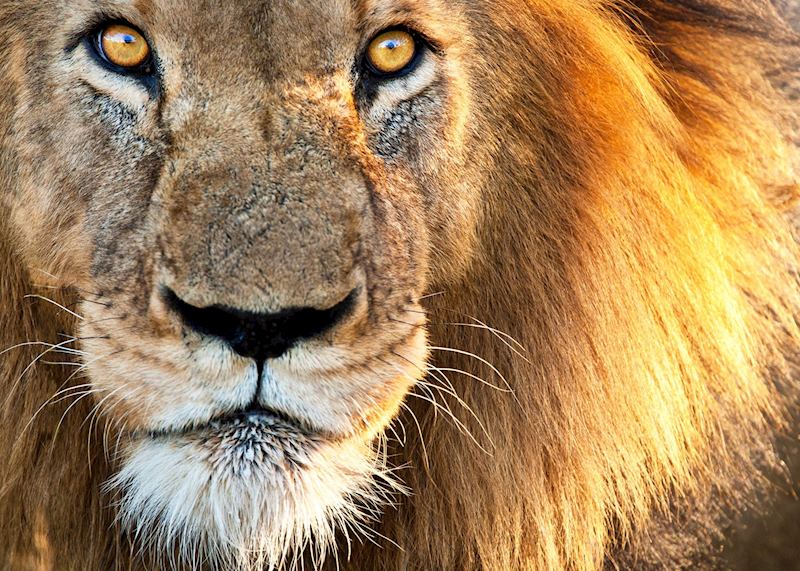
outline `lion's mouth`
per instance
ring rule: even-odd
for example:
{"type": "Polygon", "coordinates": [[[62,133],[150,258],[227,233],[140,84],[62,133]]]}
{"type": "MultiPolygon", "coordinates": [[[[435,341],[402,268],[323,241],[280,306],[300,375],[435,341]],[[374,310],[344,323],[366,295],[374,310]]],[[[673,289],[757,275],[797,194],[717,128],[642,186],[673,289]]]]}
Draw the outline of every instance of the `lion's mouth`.
{"type": "Polygon", "coordinates": [[[237,431],[254,432],[261,430],[274,430],[284,433],[308,437],[312,436],[317,433],[300,420],[277,410],[256,405],[230,412],[226,412],[219,415],[206,422],[173,429],[152,431],[148,431],[147,436],[156,440],[165,438],[186,437],[193,439],[202,439],[237,431]]]}
{"type": "Polygon", "coordinates": [[[270,474],[276,469],[290,472],[310,468],[309,455],[327,439],[307,427],[300,421],[281,412],[256,406],[224,414],[203,424],[175,430],[148,433],[149,439],[171,446],[190,447],[218,474],[228,477],[250,478],[254,476],[270,474]]]}

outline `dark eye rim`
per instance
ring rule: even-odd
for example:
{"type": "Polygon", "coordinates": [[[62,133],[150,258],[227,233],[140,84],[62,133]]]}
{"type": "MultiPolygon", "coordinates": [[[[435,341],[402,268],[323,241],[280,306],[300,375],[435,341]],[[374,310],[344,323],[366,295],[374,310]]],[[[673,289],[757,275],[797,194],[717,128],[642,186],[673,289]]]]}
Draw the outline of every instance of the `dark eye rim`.
{"type": "Polygon", "coordinates": [[[154,55],[151,41],[143,31],[136,26],[124,20],[118,20],[106,20],[95,26],[91,32],[86,37],[92,53],[99,62],[105,67],[116,74],[135,77],[145,77],[153,75],[154,71],[154,55]],[[102,36],[106,29],[114,25],[119,25],[128,27],[135,31],[142,36],[147,43],[150,52],[144,62],[137,66],[131,68],[120,66],[111,61],[106,54],[102,46],[102,36]]]}
{"type": "Polygon", "coordinates": [[[398,25],[385,28],[372,35],[367,43],[362,56],[362,68],[372,79],[381,80],[391,80],[400,78],[409,74],[416,69],[421,61],[425,51],[430,47],[429,42],[417,31],[407,26],[398,25]],[[399,31],[409,34],[413,40],[414,44],[414,54],[411,60],[402,68],[394,72],[386,73],[376,68],[371,62],[368,54],[369,48],[373,41],[385,33],[399,31]]]}

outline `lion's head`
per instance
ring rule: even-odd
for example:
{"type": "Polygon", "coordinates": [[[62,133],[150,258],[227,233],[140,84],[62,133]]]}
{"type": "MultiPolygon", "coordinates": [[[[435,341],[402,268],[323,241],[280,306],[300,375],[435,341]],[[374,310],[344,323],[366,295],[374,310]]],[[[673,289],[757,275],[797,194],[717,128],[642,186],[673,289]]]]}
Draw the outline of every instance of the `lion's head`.
{"type": "Polygon", "coordinates": [[[305,560],[315,565],[362,533],[385,545],[385,556],[357,546],[356,569],[591,568],[653,527],[672,497],[703,499],[724,487],[767,446],[785,405],[776,387],[788,368],[781,351],[796,337],[795,249],[780,210],[793,191],[792,158],[778,127],[783,118],[758,56],[767,46],[749,17],[762,2],[702,5],[690,2],[368,0],[192,2],[177,0],[118,0],[21,3],[0,0],[0,233],[3,339],[10,348],[0,363],[3,425],[14,467],[0,468],[0,514],[24,523],[6,524],[5,557],[11,564],[71,552],[78,536],[94,540],[93,569],[157,558],[164,566],[276,568],[305,560]],[[34,459],[47,447],[87,483],[80,500],[51,488],[55,478],[34,459]],[[23,503],[13,496],[27,480],[47,493],[23,503]],[[70,501],[91,515],[69,527],[70,501]]]}

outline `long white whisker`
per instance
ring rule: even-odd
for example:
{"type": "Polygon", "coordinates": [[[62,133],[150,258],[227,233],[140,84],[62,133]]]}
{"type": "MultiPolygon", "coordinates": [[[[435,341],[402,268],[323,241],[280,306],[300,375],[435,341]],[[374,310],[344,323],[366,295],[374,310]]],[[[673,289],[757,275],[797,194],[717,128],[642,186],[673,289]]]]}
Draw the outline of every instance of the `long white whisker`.
{"type": "Polygon", "coordinates": [[[443,412],[447,415],[461,432],[473,441],[474,444],[482,451],[492,457],[492,453],[488,450],[479,442],[468,428],[451,410],[434,399],[425,396],[417,393],[411,392],[409,396],[420,399],[429,403],[443,412]]]}
{"type": "Polygon", "coordinates": [[[423,461],[426,471],[430,471],[430,463],[428,455],[424,437],[421,425],[416,415],[413,410],[409,407],[407,403],[403,402],[399,405],[409,413],[417,429],[420,438],[420,442],[422,450],[423,461]]]}
{"type": "MultiPolygon", "coordinates": [[[[424,370],[408,359],[394,351],[393,354],[409,363],[423,373],[424,377],[431,378],[425,373],[432,372],[437,374],[432,378],[437,378],[445,384],[447,388],[431,383],[426,383],[422,378],[416,382],[422,385],[428,385],[455,398],[459,404],[473,416],[491,443],[492,439],[487,430],[484,424],[471,407],[458,394],[452,382],[444,373],[444,369],[428,364],[424,370]]],[[[491,387],[501,390],[490,383],[482,381],[491,387]]],[[[472,376],[481,380],[478,376],[472,376]]]]}
{"type": "Polygon", "coordinates": [[[471,352],[458,349],[436,346],[429,346],[428,349],[453,353],[471,357],[488,366],[503,382],[511,393],[513,394],[514,392],[511,386],[503,374],[491,363],[487,360],[471,352]]]}
{"type": "MultiPolygon", "coordinates": [[[[449,379],[442,373],[442,380],[448,387],[442,387],[432,383],[428,383],[421,379],[415,379],[407,374],[405,370],[393,364],[381,359],[381,361],[393,367],[400,373],[413,382],[422,388],[433,388],[454,398],[458,404],[464,408],[475,420],[490,443],[494,447],[493,441],[485,425],[475,412],[458,394],[449,379]]],[[[440,404],[432,393],[428,392],[430,399],[424,398],[411,392],[410,395],[420,397],[434,405],[434,411],[441,410],[449,415],[458,428],[467,434],[481,450],[491,455],[478,441],[461,419],[458,418],[448,406],[444,406],[440,404]]],[[[408,362],[417,368],[420,372],[425,373],[425,371],[409,360],[396,352],[393,352],[394,355],[408,362]]]]}
{"type": "Polygon", "coordinates": [[[82,368],[84,365],[78,362],[62,361],[56,361],[42,360],[41,363],[43,364],[55,366],[74,367],[82,368]]]}
{"type": "Polygon", "coordinates": [[[87,390],[91,390],[93,385],[89,384],[84,384],[66,388],[59,391],[51,397],[50,396],[51,400],[50,404],[56,404],[63,401],[76,396],[80,392],[87,390]]]}
{"type": "Polygon", "coordinates": [[[436,292],[424,295],[417,298],[417,301],[420,301],[443,295],[447,292],[445,291],[439,291],[437,292],[436,292]]]}
{"type": "Polygon", "coordinates": [[[53,300],[47,297],[37,294],[29,294],[24,296],[24,298],[39,299],[54,305],[73,316],[82,321],[86,321],[84,317],[73,311],[53,300]]]}
{"type": "MultiPolygon", "coordinates": [[[[84,394],[75,401],[69,405],[62,415],[57,425],[52,438],[53,444],[56,440],[60,430],[60,428],[69,412],[82,400],[87,396],[100,393],[105,392],[105,389],[95,389],[97,390],[89,391],[84,394]]],[[[111,394],[112,394],[120,388],[113,390],[111,394]]],[[[85,418],[81,426],[86,422],[85,418]]]]}
{"type": "Polygon", "coordinates": [[[3,404],[4,409],[9,405],[10,400],[16,392],[19,384],[32,367],[48,353],[75,341],[71,340],[68,340],[55,345],[50,345],[49,348],[42,352],[29,363],[12,385],[6,398],[3,404]]]}
{"type": "MultiPolygon", "coordinates": [[[[51,404],[51,398],[49,398],[37,409],[21,432],[18,438],[21,438],[27,431],[33,423],[37,417],[47,406],[51,404]]],[[[99,389],[95,390],[82,392],[80,395],[75,402],[74,402],[68,407],[67,412],[78,402],[87,396],[99,391],[99,389]]]]}
{"type": "MultiPolygon", "coordinates": [[[[428,383],[421,381],[418,383],[421,388],[435,389],[441,393],[450,396],[472,416],[478,424],[481,430],[488,440],[490,444],[494,447],[494,443],[484,423],[471,407],[456,393],[454,389],[449,389],[437,385],[433,383],[428,383]]],[[[466,430],[471,439],[485,452],[489,453],[483,446],[478,443],[471,431],[466,430]]],[[[456,416],[448,406],[446,409],[454,418],[456,416]]],[[[466,427],[460,419],[458,419],[460,424],[466,429],[466,427]]]]}
{"type": "Polygon", "coordinates": [[[498,386],[472,373],[460,369],[434,366],[431,363],[426,366],[432,371],[447,372],[451,372],[466,376],[473,379],[490,388],[499,392],[508,393],[513,393],[510,389],[498,386]]]}
{"type": "MultiPolygon", "coordinates": [[[[50,343],[39,341],[27,341],[29,342],[20,343],[12,346],[0,352],[0,356],[1,356],[15,349],[24,347],[33,346],[44,346],[52,348],[54,347],[63,345],[64,344],[55,345],[50,343]]],[[[72,338],[69,342],[72,342],[76,339],[72,338]]]]}
{"type": "Polygon", "coordinates": [[[518,356],[530,364],[529,359],[521,353],[528,353],[527,348],[518,340],[510,334],[495,327],[490,326],[474,316],[448,308],[434,307],[426,311],[422,311],[408,308],[404,310],[411,313],[417,313],[425,315],[439,311],[452,313],[464,318],[470,319],[474,323],[444,322],[439,324],[443,325],[460,326],[471,328],[483,329],[491,333],[518,356]]]}
{"type": "Polygon", "coordinates": [[[523,360],[530,364],[530,360],[521,352],[527,352],[527,349],[511,335],[500,330],[489,326],[481,322],[476,319],[477,323],[470,323],[452,322],[446,323],[446,325],[459,326],[484,330],[488,331],[498,338],[502,343],[523,360]]]}

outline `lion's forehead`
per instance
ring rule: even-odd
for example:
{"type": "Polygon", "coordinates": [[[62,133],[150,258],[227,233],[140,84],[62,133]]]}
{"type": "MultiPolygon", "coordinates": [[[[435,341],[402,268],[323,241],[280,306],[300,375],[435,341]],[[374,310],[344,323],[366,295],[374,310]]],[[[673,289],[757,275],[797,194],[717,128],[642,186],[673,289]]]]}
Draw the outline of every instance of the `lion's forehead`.
{"type": "Polygon", "coordinates": [[[184,81],[211,82],[225,81],[232,92],[243,83],[256,79],[267,85],[284,80],[296,80],[310,74],[319,74],[349,67],[353,52],[358,47],[357,20],[349,3],[343,0],[307,2],[248,2],[226,3],[223,8],[217,4],[182,9],[172,1],[159,2],[161,8],[149,24],[156,50],[163,44],[164,59],[173,58],[185,71],[184,81]],[[174,14],[187,14],[183,16],[176,18],[174,14]]]}

